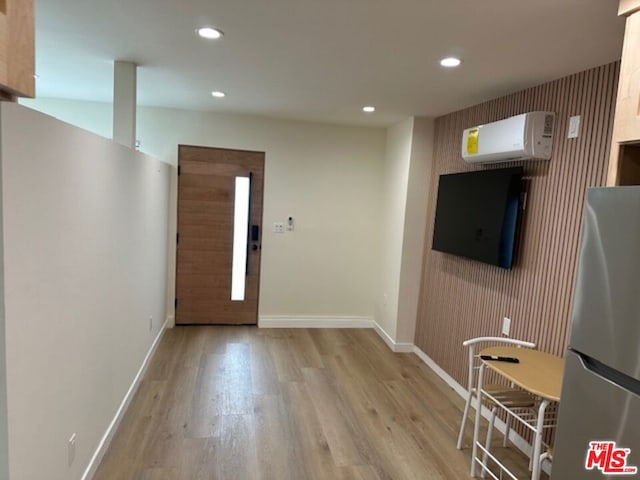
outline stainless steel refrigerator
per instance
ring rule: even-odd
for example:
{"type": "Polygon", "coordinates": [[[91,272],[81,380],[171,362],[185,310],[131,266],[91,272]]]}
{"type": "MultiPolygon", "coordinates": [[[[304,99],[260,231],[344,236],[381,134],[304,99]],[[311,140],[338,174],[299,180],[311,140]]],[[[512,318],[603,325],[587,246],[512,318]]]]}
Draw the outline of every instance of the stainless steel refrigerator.
{"type": "Polygon", "coordinates": [[[582,480],[612,478],[640,478],[640,187],[590,188],[587,193],[579,260],[573,302],[571,331],[566,360],[552,468],[552,480],[582,480]]]}

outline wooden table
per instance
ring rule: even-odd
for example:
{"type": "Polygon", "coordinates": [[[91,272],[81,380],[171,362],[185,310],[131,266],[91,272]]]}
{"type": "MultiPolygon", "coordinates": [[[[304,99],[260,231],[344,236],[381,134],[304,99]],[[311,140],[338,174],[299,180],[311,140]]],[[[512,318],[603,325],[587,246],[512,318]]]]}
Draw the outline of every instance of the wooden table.
{"type": "MultiPolygon", "coordinates": [[[[482,405],[484,367],[488,367],[514,384],[538,398],[539,402],[535,428],[530,426],[534,434],[532,461],[533,465],[531,480],[538,480],[540,472],[539,458],[541,451],[545,414],[548,405],[553,402],[559,402],[564,368],[564,360],[557,356],[531,349],[503,346],[497,346],[481,350],[480,355],[515,357],[519,359],[520,363],[511,363],[499,361],[483,360],[478,375],[477,397],[478,405],[482,405]]],[[[477,455],[481,408],[476,408],[476,417],[474,431],[471,474],[475,477],[475,467],[477,455]]],[[[509,414],[514,415],[510,410],[509,414]]]]}

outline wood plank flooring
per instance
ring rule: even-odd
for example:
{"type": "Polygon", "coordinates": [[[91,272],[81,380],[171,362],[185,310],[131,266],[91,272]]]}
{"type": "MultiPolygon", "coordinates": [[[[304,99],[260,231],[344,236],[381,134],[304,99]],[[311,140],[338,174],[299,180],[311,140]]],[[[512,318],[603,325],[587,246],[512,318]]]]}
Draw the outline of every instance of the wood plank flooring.
{"type": "MultiPolygon", "coordinates": [[[[407,479],[448,480],[469,478],[470,448],[459,451],[454,447],[463,404],[460,398],[413,354],[393,354],[373,330],[295,329],[266,329],[235,327],[177,327],[167,331],[94,478],[100,480],[194,480],[198,479],[331,480],[398,480],[407,479]]],[[[513,448],[495,448],[526,479],[528,460],[513,448]]]]}

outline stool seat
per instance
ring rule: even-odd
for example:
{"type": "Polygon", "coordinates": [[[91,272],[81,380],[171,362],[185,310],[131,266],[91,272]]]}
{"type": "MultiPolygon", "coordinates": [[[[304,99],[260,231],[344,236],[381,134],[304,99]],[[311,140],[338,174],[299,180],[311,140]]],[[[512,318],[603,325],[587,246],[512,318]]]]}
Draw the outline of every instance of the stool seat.
{"type": "MultiPolygon", "coordinates": [[[[522,408],[533,407],[535,403],[533,396],[529,393],[517,388],[498,384],[488,384],[483,386],[483,390],[507,407],[522,408]]],[[[494,403],[489,397],[482,397],[490,406],[494,403]]],[[[474,394],[476,390],[474,387],[474,394]]]]}

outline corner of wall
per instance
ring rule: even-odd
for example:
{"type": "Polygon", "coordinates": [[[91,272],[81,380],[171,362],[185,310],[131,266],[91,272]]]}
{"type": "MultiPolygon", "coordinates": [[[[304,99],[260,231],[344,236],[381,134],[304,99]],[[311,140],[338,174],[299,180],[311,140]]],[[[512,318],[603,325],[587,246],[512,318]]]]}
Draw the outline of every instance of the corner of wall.
{"type": "Polygon", "coordinates": [[[415,119],[411,117],[387,128],[384,170],[383,175],[382,216],[380,237],[381,239],[379,259],[380,263],[379,280],[374,301],[374,309],[375,321],[384,332],[395,342],[397,334],[397,318],[399,295],[399,285],[407,192],[407,188],[410,166],[411,146],[415,119]]]}
{"type": "MultiPolygon", "coordinates": [[[[5,338],[4,282],[4,244],[2,208],[2,137],[0,132],[0,478],[5,479],[9,479],[8,452],[8,419],[7,396],[6,344],[5,338]]],[[[2,122],[3,110],[0,106],[0,126],[2,122]]]]}
{"type": "Polygon", "coordinates": [[[414,346],[412,342],[397,342],[377,323],[373,321],[373,327],[378,335],[394,353],[409,353],[414,352],[414,346]]]}
{"type": "Polygon", "coordinates": [[[406,343],[413,343],[416,325],[425,241],[429,193],[429,182],[433,157],[433,146],[434,122],[432,118],[422,117],[415,117],[413,124],[409,171],[407,182],[403,237],[400,269],[396,337],[396,341],[406,343]]]}
{"type": "Polygon", "coordinates": [[[170,164],[169,171],[169,203],[167,237],[167,260],[166,299],[167,327],[171,328],[175,327],[175,298],[176,276],[177,235],[177,193],[178,183],[177,166],[170,164]]]}

